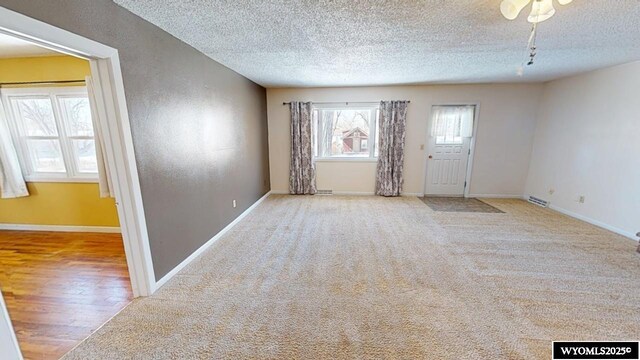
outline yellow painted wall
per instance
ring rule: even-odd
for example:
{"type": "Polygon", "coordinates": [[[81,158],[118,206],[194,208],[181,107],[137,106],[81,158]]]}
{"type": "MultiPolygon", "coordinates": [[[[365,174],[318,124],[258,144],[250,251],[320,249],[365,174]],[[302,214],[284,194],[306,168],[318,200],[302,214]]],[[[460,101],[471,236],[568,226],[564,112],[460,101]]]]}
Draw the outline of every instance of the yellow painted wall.
{"type": "Polygon", "coordinates": [[[21,224],[66,225],[89,226],[119,226],[116,209],[113,199],[99,199],[98,185],[94,183],[27,183],[30,197],[25,197],[13,199],[0,199],[0,223],[21,224]]]}
{"type": "Polygon", "coordinates": [[[45,57],[9,58],[0,58],[0,82],[18,82],[43,81],[77,80],[86,78],[84,77],[90,74],[90,69],[89,62],[85,60],[69,56],[49,56],[45,57]]]}
{"type": "MultiPolygon", "coordinates": [[[[0,199],[0,223],[17,224],[91,226],[119,226],[116,207],[113,199],[104,199],[99,197],[98,183],[59,183],[28,183],[28,188],[31,195],[27,197],[14,199],[0,199]]],[[[0,82],[54,81],[61,80],[76,80],[81,79],[90,74],[89,61],[68,56],[52,56],[48,57],[14,58],[0,59],[0,82]]]]}

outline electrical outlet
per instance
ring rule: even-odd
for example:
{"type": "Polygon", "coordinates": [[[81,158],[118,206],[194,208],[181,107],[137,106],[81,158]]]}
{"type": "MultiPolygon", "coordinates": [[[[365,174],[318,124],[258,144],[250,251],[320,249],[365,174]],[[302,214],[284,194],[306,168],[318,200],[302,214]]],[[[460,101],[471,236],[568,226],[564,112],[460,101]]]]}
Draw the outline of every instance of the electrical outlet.
{"type": "Polygon", "coordinates": [[[581,195],[579,198],[579,203],[584,203],[585,201],[585,196],[581,195]]]}
{"type": "Polygon", "coordinates": [[[236,208],[237,204],[236,205],[236,200],[233,200],[232,202],[233,208],[236,208]]]}

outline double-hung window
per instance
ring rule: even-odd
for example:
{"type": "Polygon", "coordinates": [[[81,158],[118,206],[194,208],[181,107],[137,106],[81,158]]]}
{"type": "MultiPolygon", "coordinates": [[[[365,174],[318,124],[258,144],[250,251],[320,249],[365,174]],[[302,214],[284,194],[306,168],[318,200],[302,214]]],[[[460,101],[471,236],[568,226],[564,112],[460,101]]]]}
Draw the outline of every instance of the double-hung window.
{"type": "Polygon", "coordinates": [[[97,164],[92,120],[86,87],[57,87],[55,88],[14,88],[2,90],[2,99],[7,115],[8,124],[18,151],[19,158],[26,181],[95,181],[97,177],[97,164]]]}
{"type": "Polygon", "coordinates": [[[313,112],[313,141],[314,157],[319,160],[343,160],[347,159],[360,160],[374,160],[378,155],[377,143],[377,121],[378,105],[343,105],[315,104],[313,112]]]}

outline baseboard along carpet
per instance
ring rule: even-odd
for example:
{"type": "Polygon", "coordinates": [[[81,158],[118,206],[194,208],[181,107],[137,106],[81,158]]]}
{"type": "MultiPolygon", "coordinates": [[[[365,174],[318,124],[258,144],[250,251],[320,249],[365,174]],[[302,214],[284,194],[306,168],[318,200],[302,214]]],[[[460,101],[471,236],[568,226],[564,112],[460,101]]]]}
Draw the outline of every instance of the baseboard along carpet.
{"type": "Polygon", "coordinates": [[[514,199],[484,200],[505,213],[475,213],[435,212],[414,197],[393,198],[354,196],[276,196],[271,196],[228,233],[151,297],[135,301],[65,357],[68,359],[200,359],[211,358],[244,359],[382,359],[550,359],[552,340],[634,340],[640,333],[640,257],[633,241],[555,212],[514,199]]]}

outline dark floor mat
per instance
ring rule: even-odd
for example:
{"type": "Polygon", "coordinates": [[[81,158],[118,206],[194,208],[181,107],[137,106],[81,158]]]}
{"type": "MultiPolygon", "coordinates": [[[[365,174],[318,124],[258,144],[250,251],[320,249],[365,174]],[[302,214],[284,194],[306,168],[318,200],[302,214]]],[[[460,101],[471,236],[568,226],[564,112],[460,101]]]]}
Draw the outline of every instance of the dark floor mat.
{"type": "Polygon", "coordinates": [[[464,212],[487,213],[504,213],[504,212],[480,200],[473,198],[451,197],[422,197],[421,200],[434,211],[451,212],[464,212]]]}

